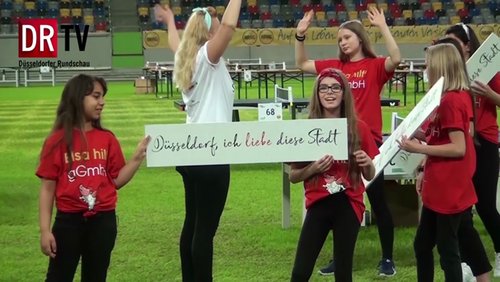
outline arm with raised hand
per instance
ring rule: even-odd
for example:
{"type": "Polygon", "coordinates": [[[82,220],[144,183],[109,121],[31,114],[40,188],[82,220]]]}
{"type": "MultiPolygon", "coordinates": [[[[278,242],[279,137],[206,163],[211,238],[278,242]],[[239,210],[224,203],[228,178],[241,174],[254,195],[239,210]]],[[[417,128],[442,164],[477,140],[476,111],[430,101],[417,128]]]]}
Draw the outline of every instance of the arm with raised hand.
{"type": "Polygon", "coordinates": [[[114,181],[117,188],[118,189],[122,187],[130,181],[146,156],[146,150],[151,138],[150,136],[147,136],[141,140],[137,146],[136,150],[131,158],[124,167],[121,168],[117,177],[114,181]]]}
{"type": "Polygon", "coordinates": [[[368,17],[372,25],[376,26],[379,28],[383,38],[389,55],[386,59],[385,64],[385,68],[386,72],[392,72],[397,68],[401,61],[401,54],[398,46],[386,22],[384,14],[382,9],[378,10],[379,9],[373,7],[368,10],[368,17]]]}
{"type": "MultiPolygon", "coordinates": [[[[316,68],[313,60],[307,59],[305,48],[304,40],[298,41],[300,40],[295,40],[295,60],[296,66],[304,72],[316,74],[316,68]]],[[[305,35],[309,27],[314,16],[314,10],[309,10],[311,11],[306,12],[303,17],[299,22],[297,26],[296,32],[296,36],[300,38],[301,36],[305,39],[305,35]]]]}
{"type": "Polygon", "coordinates": [[[222,56],[230,42],[237,26],[238,21],[240,12],[241,4],[242,0],[230,0],[228,4],[222,17],[221,24],[219,28],[215,33],[212,39],[208,41],[207,47],[208,59],[213,63],[217,63],[222,56]]]}
{"type": "Polygon", "coordinates": [[[164,23],[167,25],[168,33],[168,43],[171,50],[175,53],[177,50],[179,45],[180,39],[175,23],[175,19],[172,11],[168,5],[161,6],[160,4],[156,4],[154,8],[155,16],[156,20],[164,23]]]}

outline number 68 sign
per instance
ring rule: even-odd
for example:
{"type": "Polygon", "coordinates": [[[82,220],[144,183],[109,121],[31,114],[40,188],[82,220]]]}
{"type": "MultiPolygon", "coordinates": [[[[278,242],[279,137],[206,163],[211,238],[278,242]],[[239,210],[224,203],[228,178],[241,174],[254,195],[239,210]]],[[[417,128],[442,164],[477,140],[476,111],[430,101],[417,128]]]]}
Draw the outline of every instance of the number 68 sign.
{"type": "Polygon", "coordinates": [[[259,103],[258,106],[258,120],[261,121],[273,121],[282,120],[282,103],[259,103]]]}

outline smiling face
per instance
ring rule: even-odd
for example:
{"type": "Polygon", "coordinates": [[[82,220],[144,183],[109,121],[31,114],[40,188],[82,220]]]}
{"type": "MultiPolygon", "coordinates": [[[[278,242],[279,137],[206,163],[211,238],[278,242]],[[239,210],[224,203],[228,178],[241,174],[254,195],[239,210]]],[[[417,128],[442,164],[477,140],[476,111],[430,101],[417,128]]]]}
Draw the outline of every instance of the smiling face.
{"type": "Polygon", "coordinates": [[[102,86],[99,82],[95,81],[94,83],[94,87],[91,93],[85,96],[83,103],[85,119],[85,123],[90,125],[92,121],[99,120],[105,103],[104,98],[104,90],[102,86]]]}
{"type": "Polygon", "coordinates": [[[343,89],[340,82],[336,79],[332,77],[324,77],[320,82],[318,86],[318,94],[319,100],[324,110],[325,117],[340,117],[340,113],[343,96],[343,89]]]}
{"type": "Polygon", "coordinates": [[[361,46],[359,37],[352,31],[346,28],[341,28],[338,33],[338,42],[340,50],[343,53],[349,57],[353,57],[357,53],[361,52],[361,46]]]}

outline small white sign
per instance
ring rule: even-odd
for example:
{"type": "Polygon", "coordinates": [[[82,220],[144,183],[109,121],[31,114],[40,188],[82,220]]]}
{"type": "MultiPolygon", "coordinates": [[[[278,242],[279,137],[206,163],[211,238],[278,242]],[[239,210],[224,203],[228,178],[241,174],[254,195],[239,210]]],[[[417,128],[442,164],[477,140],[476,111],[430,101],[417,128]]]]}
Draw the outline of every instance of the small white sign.
{"type": "Polygon", "coordinates": [[[400,150],[389,163],[384,169],[384,176],[386,179],[397,178],[414,178],[414,173],[417,167],[421,162],[425,156],[424,154],[411,153],[401,150],[400,150]]]}
{"type": "MultiPolygon", "coordinates": [[[[375,167],[376,175],[380,174],[393,158],[400,150],[399,146],[397,142],[404,135],[411,139],[415,132],[419,129],[422,124],[433,112],[439,106],[444,83],[443,77],[441,77],[426,94],[421,100],[382,145],[379,149],[380,153],[374,158],[373,162],[375,167]]],[[[364,181],[367,188],[371,181],[364,181]]]]}
{"type": "Polygon", "coordinates": [[[476,80],[486,84],[493,78],[499,70],[500,62],[500,39],[495,33],[491,33],[490,35],[469,59],[466,64],[467,69],[471,82],[476,80]]]}
{"type": "Polygon", "coordinates": [[[259,103],[258,106],[258,120],[261,121],[274,121],[281,120],[283,119],[282,112],[283,112],[282,107],[282,103],[259,103]]]}
{"type": "Polygon", "coordinates": [[[241,163],[301,162],[317,160],[329,153],[337,160],[346,160],[348,156],[347,149],[347,123],[345,118],[337,119],[313,119],[261,122],[257,121],[247,122],[195,124],[145,125],[145,135],[150,135],[152,139],[147,150],[147,167],[153,167],[187,165],[232,164],[241,163]]]}
{"type": "Polygon", "coordinates": [[[245,83],[246,82],[251,82],[252,80],[252,74],[251,70],[244,70],[243,75],[245,83]]]}
{"type": "Polygon", "coordinates": [[[46,66],[41,66],[40,69],[40,73],[50,73],[51,70],[50,67],[46,66]]]}

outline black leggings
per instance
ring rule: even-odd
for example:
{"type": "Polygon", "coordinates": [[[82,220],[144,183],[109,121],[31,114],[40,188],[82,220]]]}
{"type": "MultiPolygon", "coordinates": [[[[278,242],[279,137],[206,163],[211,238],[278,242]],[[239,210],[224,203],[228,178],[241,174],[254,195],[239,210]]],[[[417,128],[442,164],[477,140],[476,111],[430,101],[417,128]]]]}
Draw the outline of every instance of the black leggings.
{"type": "MultiPolygon", "coordinates": [[[[366,191],[371,207],[371,209],[376,219],[382,252],[382,258],[392,260],[393,258],[394,227],[393,219],[386,201],[384,186],[384,174],[383,170],[372,182],[366,191]]],[[[378,148],[383,144],[377,143],[378,148]]]]}
{"type": "Polygon", "coordinates": [[[475,206],[478,214],[492,239],[494,246],[495,252],[500,252],[500,214],[499,214],[496,206],[497,192],[497,185],[499,170],[498,145],[490,142],[486,140],[479,135],[476,135],[480,145],[475,147],[477,159],[476,162],[476,170],[473,179],[476,193],[478,198],[478,202],[475,206]]]}
{"type": "Polygon", "coordinates": [[[474,276],[478,276],[482,274],[486,273],[492,270],[492,267],[489,261],[485,250],[480,237],[477,231],[473,225],[472,212],[472,208],[470,208],[463,213],[458,231],[458,238],[459,242],[460,254],[462,261],[466,262],[470,267],[474,276]]]}
{"type": "Polygon", "coordinates": [[[67,213],[58,211],[56,215],[52,231],[56,241],[57,247],[56,258],[50,258],[46,281],[68,282],[73,281],[74,275],[80,259],[82,257],[81,270],[81,282],[102,282],[106,281],[107,272],[110,262],[111,253],[114,247],[117,231],[115,211],[101,212],[89,217],[83,217],[83,213],[67,213]]]}
{"type": "Polygon", "coordinates": [[[309,281],[315,263],[319,253],[330,230],[333,230],[334,259],[336,265],[335,280],[345,282],[352,281],[353,256],[356,241],[360,226],[360,223],[345,193],[341,192],[329,196],[315,203],[308,209],[299,239],[291,281],[309,281]]]}
{"type": "Polygon", "coordinates": [[[177,167],[176,170],[182,175],[185,191],[185,206],[186,214],[180,240],[180,251],[183,281],[188,282],[194,281],[199,282],[212,281],[213,245],[213,239],[216,233],[226,200],[229,188],[230,174],[230,169],[229,165],[213,165],[211,166],[191,166],[177,167]]]}
{"type": "Polygon", "coordinates": [[[434,281],[434,268],[433,249],[436,244],[440,257],[440,264],[445,275],[445,281],[450,282],[462,281],[462,273],[458,237],[457,233],[464,214],[471,211],[467,210],[456,214],[441,214],[433,211],[423,206],[422,208],[420,221],[417,230],[414,242],[414,248],[417,264],[417,281],[422,282],[434,281]]]}

